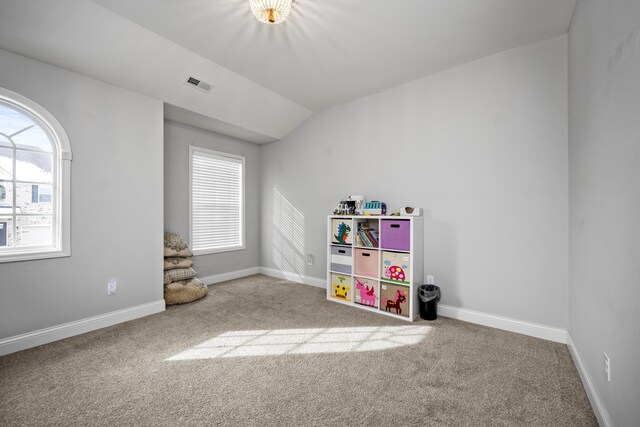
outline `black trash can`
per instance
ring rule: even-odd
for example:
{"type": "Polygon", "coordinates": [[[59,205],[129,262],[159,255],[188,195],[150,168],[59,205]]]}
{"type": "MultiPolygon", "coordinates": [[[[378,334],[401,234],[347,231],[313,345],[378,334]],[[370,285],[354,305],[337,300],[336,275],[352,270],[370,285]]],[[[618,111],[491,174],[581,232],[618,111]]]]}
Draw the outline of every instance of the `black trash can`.
{"type": "Polygon", "coordinates": [[[419,305],[420,317],[425,320],[437,320],[437,302],[440,297],[440,287],[433,285],[421,285],[418,292],[420,303],[419,305]]]}

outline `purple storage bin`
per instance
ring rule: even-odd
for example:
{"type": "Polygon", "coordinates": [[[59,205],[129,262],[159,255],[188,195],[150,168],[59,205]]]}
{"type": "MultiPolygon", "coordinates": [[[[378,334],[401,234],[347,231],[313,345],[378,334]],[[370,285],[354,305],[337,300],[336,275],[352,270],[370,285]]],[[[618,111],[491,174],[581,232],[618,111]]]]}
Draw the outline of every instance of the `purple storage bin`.
{"type": "Polygon", "coordinates": [[[381,219],[381,234],[380,238],[381,242],[381,247],[385,249],[392,249],[406,251],[410,251],[410,239],[411,227],[410,220],[381,219]]]}

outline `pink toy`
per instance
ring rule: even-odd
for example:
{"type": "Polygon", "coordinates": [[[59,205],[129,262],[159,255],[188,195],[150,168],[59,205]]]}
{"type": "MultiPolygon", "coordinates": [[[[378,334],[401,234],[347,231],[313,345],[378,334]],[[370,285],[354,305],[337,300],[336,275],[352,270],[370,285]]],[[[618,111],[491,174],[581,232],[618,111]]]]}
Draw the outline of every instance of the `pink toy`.
{"type": "Polygon", "coordinates": [[[406,300],[406,292],[399,291],[398,289],[393,300],[387,300],[386,297],[383,301],[383,305],[385,305],[385,311],[391,312],[391,309],[395,309],[396,314],[402,314],[401,303],[404,303],[406,300]]]}
{"type": "Polygon", "coordinates": [[[375,295],[375,291],[373,286],[370,288],[360,281],[361,280],[356,279],[356,287],[359,291],[361,300],[363,305],[368,305],[374,307],[376,303],[377,296],[375,295]]]}

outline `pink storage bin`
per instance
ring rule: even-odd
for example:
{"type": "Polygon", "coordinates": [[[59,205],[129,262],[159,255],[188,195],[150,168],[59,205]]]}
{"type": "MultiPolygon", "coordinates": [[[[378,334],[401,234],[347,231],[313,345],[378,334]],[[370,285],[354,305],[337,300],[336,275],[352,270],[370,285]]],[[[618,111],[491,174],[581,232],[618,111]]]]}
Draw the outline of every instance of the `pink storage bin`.
{"type": "Polygon", "coordinates": [[[355,274],[367,277],[378,278],[379,252],[376,250],[359,249],[355,249],[355,274]]]}

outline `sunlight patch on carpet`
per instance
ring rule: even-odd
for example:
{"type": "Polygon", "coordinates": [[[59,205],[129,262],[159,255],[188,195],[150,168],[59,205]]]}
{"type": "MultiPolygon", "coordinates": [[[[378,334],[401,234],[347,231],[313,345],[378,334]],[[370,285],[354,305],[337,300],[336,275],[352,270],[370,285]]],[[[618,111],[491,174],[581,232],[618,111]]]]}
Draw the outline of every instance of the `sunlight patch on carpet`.
{"type": "Polygon", "coordinates": [[[417,344],[430,332],[431,326],[386,326],[381,327],[318,328],[306,329],[287,329],[243,331],[232,331],[221,334],[194,347],[166,359],[166,361],[260,356],[271,356],[293,354],[335,353],[375,351],[390,349],[417,344]]]}

